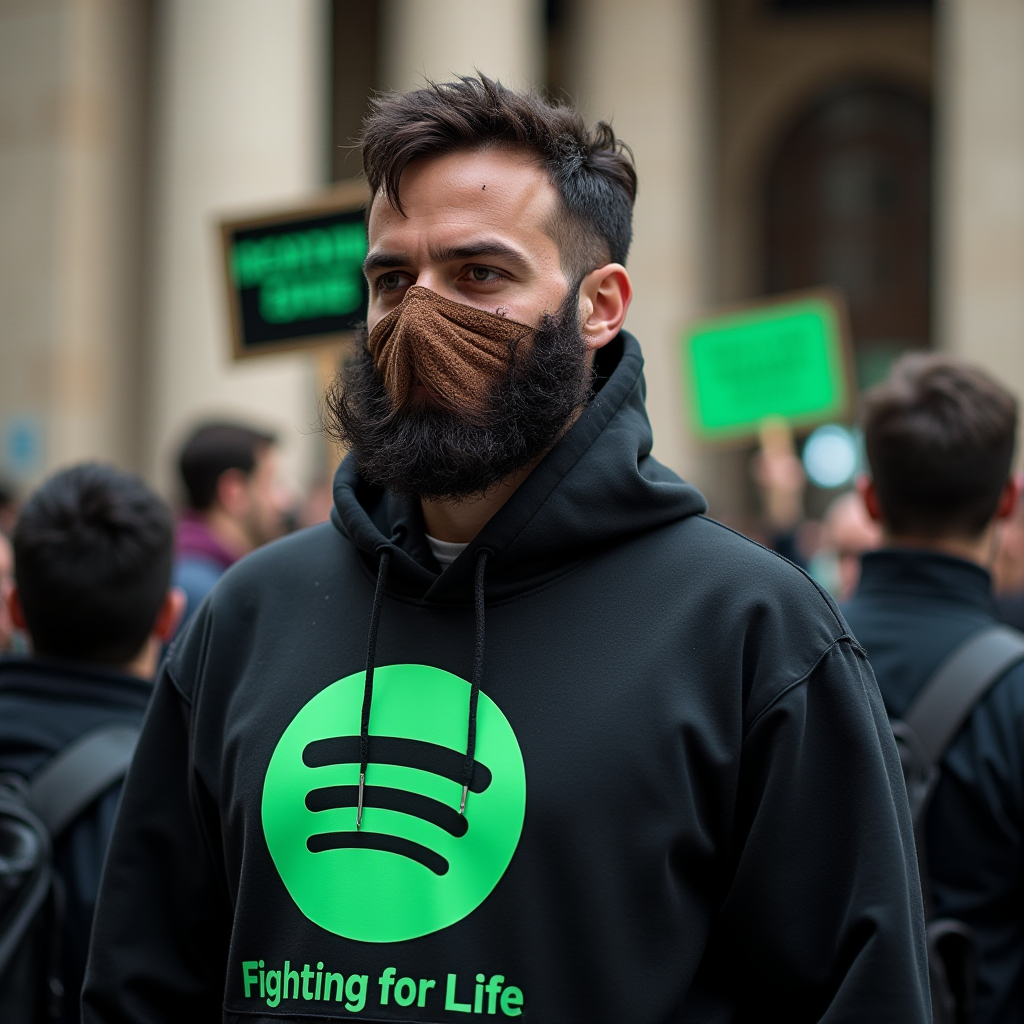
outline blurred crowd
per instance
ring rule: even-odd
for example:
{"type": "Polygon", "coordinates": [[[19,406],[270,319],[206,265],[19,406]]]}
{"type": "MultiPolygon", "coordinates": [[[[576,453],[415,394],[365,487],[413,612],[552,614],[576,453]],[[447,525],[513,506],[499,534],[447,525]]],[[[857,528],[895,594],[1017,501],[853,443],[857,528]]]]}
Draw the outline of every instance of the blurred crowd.
{"type": "MultiPolygon", "coordinates": [[[[751,475],[758,491],[761,513],[759,522],[748,533],[803,568],[841,604],[855,595],[859,580],[862,555],[883,546],[882,528],[868,515],[857,481],[830,494],[824,513],[817,519],[806,514],[806,496],[810,485],[792,432],[777,423],[762,431],[759,446],[751,461],[751,475]]],[[[1001,620],[1019,629],[1024,628],[1024,512],[1018,507],[1013,516],[998,525],[996,550],[992,564],[993,590],[1001,620]]]]}
{"type": "MultiPolygon", "coordinates": [[[[180,498],[176,510],[173,585],[184,593],[182,624],[226,569],[256,548],[291,531],[326,520],[332,506],[330,481],[319,481],[299,495],[283,481],[278,458],[278,440],[273,433],[248,423],[219,420],[200,423],[191,431],[178,452],[177,465],[180,498]]],[[[768,423],[749,466],[761,509],[760,519],[744,531],[803,568],[841,604],[856,593],[862,555],[883,545],[879,524],[871,519],[855,484],[835,489],[819,518],[806,514],[809,484],[793,433],[782,423],[768,423]]],[[[1020,509],[1000,527],[992,572],[994,593],[1002,621],[1024,629],[1024,513],[1020,509]]],[[[0,591],[6,595],[14,583],[15,571],[12,538],[22,498],[13,484],[0,479],[0,591]]],[[[0,602],[0,651],[27,651],[26,636],[13,624],[6,599],[0,602]]]]}

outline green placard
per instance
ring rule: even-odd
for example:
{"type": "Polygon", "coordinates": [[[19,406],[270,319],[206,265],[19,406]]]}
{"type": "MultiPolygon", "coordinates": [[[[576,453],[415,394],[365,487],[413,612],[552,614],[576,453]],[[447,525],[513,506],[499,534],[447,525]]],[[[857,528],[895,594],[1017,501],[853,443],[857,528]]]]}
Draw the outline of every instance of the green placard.
{"type": "Polygon", "coordinates": [[[707,439],[723,439],[753,434],[767,417],[782,417],[796,428],[843,417],[849,406],[849,384],[841,313],[834,298],[821,294],[804,295],[789,301],[774,301],[706,319],[690,327],[682,342],[683,368],[697,434],[707,439]]]}

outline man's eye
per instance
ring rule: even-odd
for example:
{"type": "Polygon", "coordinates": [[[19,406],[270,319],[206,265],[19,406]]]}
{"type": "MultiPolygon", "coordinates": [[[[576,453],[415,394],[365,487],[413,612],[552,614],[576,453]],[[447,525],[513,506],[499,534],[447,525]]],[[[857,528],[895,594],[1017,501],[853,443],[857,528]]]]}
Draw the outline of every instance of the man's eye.
{"type": "Polygon", "coordinates": [[[487,267],[479,266],[473,267],[470,271],[470,279],[476,283],[481,283],[496,280],[500,275],[495,271],[487,267]]]}
{"type": "Polygon", "coordinates": [[[396,273],[390,273],[381,276],[377,281],[377,287],[379,291],[387,291],[394,290],[402,286],[403,275],[396,273]]]}

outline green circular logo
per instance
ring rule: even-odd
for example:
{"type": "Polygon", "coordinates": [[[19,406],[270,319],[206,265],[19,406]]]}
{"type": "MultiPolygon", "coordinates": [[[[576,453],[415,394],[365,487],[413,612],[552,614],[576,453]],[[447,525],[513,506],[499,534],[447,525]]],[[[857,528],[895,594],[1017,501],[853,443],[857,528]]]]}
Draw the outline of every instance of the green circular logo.
{"type": "Polygon", "coordinates": [[[364,680],[363,671],[337,681],[310,699],[286,728],[271,757],[263,788],[262,821],[269,852],[289,894],[306,917],[328,931],[357,941],[386,943],[411,939],[451,926],[477,908],[497,885],[516,849],[524,822],[526,787],[522,755],[513,730],[498,706],[481,691],[478,704],[476,766],[464,815],[459,814],[471,685],[451,673],[425,665],[392,665],[375,668],[362,828],[355,830],[360,760],[359,736],[364,680]]]}

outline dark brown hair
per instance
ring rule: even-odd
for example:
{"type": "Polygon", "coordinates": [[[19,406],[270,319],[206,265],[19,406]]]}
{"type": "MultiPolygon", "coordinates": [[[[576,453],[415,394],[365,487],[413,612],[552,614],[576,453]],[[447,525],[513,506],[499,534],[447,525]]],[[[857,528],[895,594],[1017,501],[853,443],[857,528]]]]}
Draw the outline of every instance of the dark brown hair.
{"type": "Polygon", "coordinates": [[[1018,418],[1017,400],[985,372],[943,355],[910,354],[897,361],[886,380],[865,395],[863,420],[867,452],[885,524],[896,535],[975,537],[982,532],[994,516],[1011,468],[1018,418]]]}
{"type": "Polygon", "coordinates": [[[218,480],[228,469],[237,469],[247,475],[251,475],[262,452],[277,442],[274,434],[237,423],[213,422],[196,427],[185,442],[179,456],[179,470],[186,490],[188,506],[195,511],[208,511],[216,500],[218,480]]]}
{"type": "Polygon", "coordinates": [[[547,171],[560,199],[562,210],[549,232],[559,246],[563,266],[571,280],[578,280],[606,262],[625,263],[632,238],[632,209],[638,187],[631,152],[606,122],[598,122],[591,131],[577,109],[548,102],[538,96],[515,92],[482,74],[450,82],[428,83],[424,88],[401,94],[388,94],[374,100],[361,137],[364,170],[374,195],[380,193],[401,213],[400,177],[409,163],[418,158],[499,145],[535,153],[547,171]]]}

